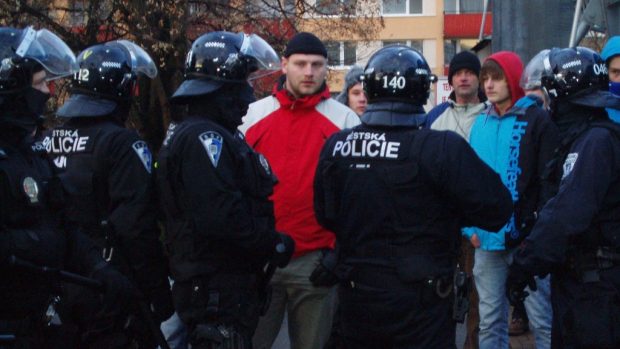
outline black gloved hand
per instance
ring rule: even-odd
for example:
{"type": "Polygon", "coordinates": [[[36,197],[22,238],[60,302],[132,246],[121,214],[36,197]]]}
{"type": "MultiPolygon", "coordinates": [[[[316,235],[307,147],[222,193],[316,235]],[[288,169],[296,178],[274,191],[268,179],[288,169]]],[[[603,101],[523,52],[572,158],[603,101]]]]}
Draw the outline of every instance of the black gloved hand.
{"type": "Polygon", "coordinates": [[[295,250],[295,242],[290,236],[286,234],[278,233],[278,238],[276,239],[276,243],[273,254],[271,260],[277,267],[282,268],[286,267],[291,259],[293,254],[295,250]]]}
{"type": "Polygon", "coordinates": [[[525,298],[529,295],[529,292],[525,291],[525,287],[528,285],[531,291],[537,291],[537,286],[534,277],[522,267],[519,264],[513,263],[510,267],[506,283],[506,295],[511,305],[514,305],[520,302],[523,302],[525,298]]]}
{"type": "Polygon", "coordinates": [[[175,311],[174,307],[171,293],[170,289],[167,284],[153,288],[149,293],[148,296],[149,305],[154,315],[154,319],[158,324],[170,318],[175,311]]]}
{"type": "Polygon", "coordinates": [[[104,286],[102,297],[103,307],[99,315],[104,317],[111,316],[115,316],[122,313],[125,310],[135,294],[135,290],[131,283],[126,277],[109,265],[107,265],[102,268],[95,271],[92,275],[93,278],[102,282],[104,286]]]}
{"type": "Polygon", "coordinates": [[[335,273],[335,269],[337,265],[338,259],[337,253],[331,249],[323,249],[322,252],[322,257],[320,261],[313,271],[309,278],[309,279],[314,286],[321,287],[330,287],[338,283],[339,279],[335,273]]]}

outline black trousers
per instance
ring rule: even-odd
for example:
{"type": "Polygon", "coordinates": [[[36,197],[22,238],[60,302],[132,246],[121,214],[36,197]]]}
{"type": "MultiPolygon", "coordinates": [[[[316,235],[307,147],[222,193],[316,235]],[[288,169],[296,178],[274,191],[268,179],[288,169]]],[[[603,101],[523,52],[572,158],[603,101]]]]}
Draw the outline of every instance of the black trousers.
{"type": "Polygon", "coordinates": [[[620,348],[620,267],[615,267],[601,272],[601,281],[595,282],[583,283],[566,273],[551,274],[553,316],[552,331],[552,349],[615,349],[620,348]]]}
{"type": "MultiPolygon", "coordinates": [[[[359,282],[349,282],[341,284],[339,288],[339,294],[342,328],[346,348],[455,348],[455,323],[452,319],[453,294],[445,298],[439,298],[434,288],[423,282],[412,284],[404,284],[395,279],[391,284],[380,284],[370,285],[359,282]]],[[[385,277],[377,274],[377,279],[381,280],[385,277]]]]}

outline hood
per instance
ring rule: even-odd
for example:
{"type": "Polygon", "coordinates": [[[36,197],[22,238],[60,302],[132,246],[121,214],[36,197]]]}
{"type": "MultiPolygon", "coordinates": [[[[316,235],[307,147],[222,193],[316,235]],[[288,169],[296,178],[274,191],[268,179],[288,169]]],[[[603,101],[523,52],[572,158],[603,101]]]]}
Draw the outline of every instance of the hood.
{"type": "Polygon", "coordinates": [[[344,84],[341,92],[335,99],[339,102],[347,106],[348,106],[348,92],[351,87],[360,82],[360,78],[364,72],[362,67],[356,65],[352,67],[346,75],[344,80],[344,84]]]}
{"type": "Polygon", "coordinates": [[[523,90],[519,84],[523,69],[523,64],[518,55],[513,52],[507,51],[500,51],[488,57],[485,61],[492,60],[496,62],[502,69],[507,80],[511,96],[511,105],[513,105],[521,98],[525,95],[523,90]]]}
{"type": "Polygon", "coordinates": [[[608,60],[614,57],[615,56],[620,55],[620,36],[615,36],[611,38],[610,38],[606,44],[601,52],[601,57],[605,60],[606,64],[609,64],[608,60]]]}
{"type": "Polygon", "coordinates": [[[322,101],[331,98],[329,89],[325,83],[323,85],[315,94],[301,97],[302,98],[296,98],[287,91],[285,87],[285,75],[283,75],[275,85],[273,92],[273,96],[277,99],[280,104],[281,108],[289,109],[296,108],[312,108],[322,101]]]}

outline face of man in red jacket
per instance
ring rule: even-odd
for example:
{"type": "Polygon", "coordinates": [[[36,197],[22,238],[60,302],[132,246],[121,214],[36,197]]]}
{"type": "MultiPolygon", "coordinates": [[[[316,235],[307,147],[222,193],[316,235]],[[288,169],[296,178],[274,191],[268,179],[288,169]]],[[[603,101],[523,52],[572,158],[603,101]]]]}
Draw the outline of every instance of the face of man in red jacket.
{"type": "Polygon", "coordinates": [[[325,80],[327,72],[327,59],[321,55],[313,54],[294,54],[286,58],[282,58],[282,70],[286,77],[286,89],[296,98],[314,94],[320,89],[325,80]]]}

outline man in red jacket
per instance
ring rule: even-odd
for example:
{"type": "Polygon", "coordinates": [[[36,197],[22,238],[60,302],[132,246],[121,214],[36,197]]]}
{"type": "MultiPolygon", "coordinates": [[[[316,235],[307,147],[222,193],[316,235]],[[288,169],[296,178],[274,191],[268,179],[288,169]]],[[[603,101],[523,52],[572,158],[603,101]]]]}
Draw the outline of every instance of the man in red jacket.
{"type": "Polygon", "coordinates": [[[273,197],[277,230],[288,234],[295,240],[296,248],[293,259],[287,267],[276,271],[271,283],[273,288],[272,301],[268,312],[260,321],[253,340],[255,349],[271,348],[280,329],[285,311],[288,315],[288,319],[291,348],[322,348],[328,338],[331,328],[334,297],[331,286],[335,283],[329,270],[330,263],[336,263],[332,252],[336,238],[333,233],[321,227],[316,220],[313,207],[313,182],[320,151],[326,139],[335,132],[358,125],[360,120],[353,111],[331,98],[329,90],[325,82],[327,71],[327,52],[322,42],[313,34],[302,32],[294,36],[288,44],[282,59],[282,70],[285,75],[274,88],[272,95],[251,104],[240,130],[244,133],[248,144],[266,157],[279,181],[275,187],[273,197]]]}

